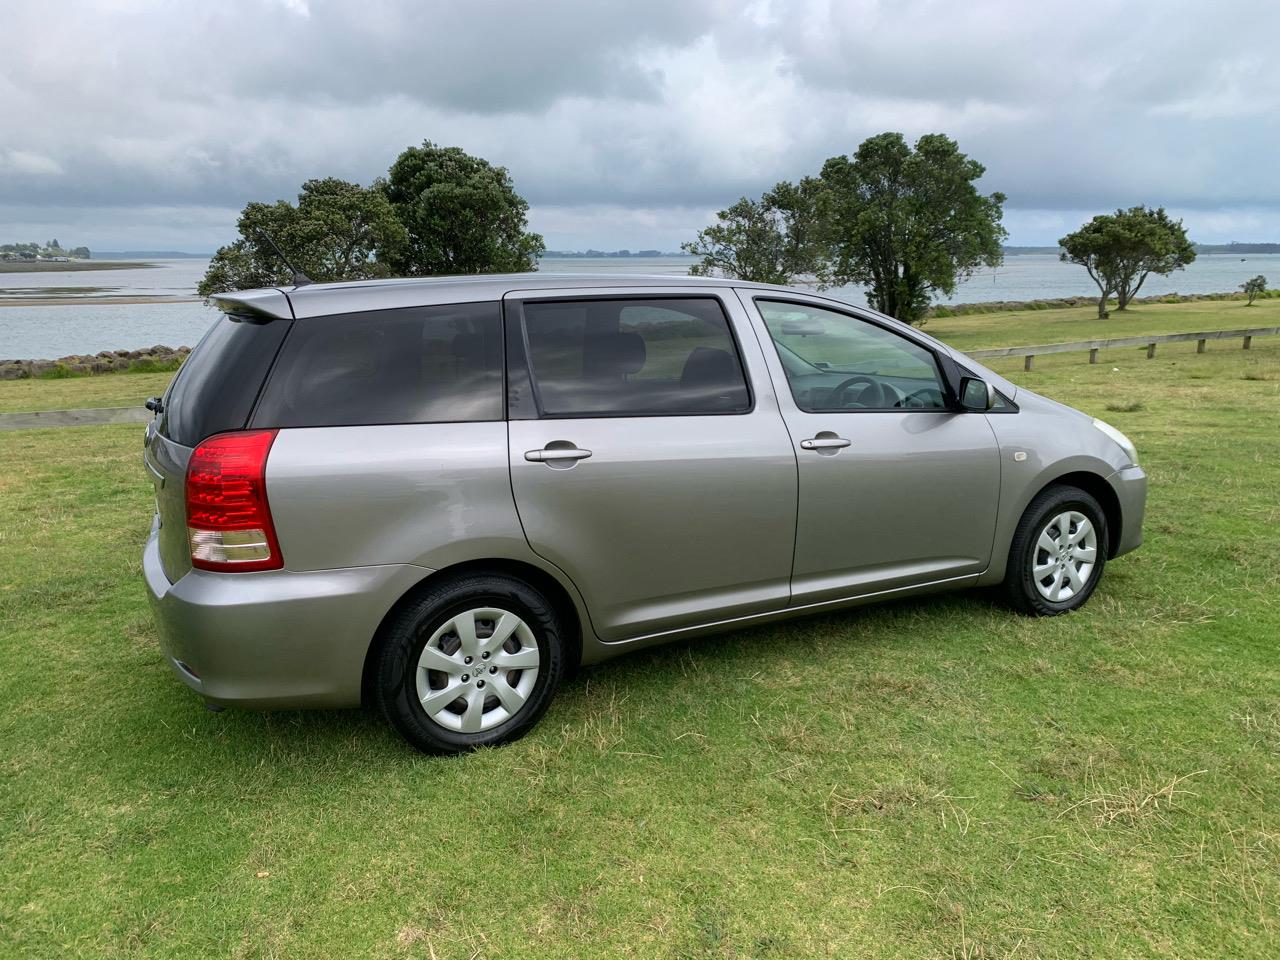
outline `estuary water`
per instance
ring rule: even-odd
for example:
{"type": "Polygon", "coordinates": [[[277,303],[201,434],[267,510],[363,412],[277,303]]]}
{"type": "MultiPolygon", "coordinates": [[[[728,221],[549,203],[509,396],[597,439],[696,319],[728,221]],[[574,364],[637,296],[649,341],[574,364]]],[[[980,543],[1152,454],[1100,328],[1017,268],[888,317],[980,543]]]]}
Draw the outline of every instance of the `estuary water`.
{"type": "MultiPolygon", "coordinates": [[[[209,262],[202,259],[154,260],[155,266],[95,271],[0,274],[0,359],[46,359],[118,349],[137,349],[160,344],[168,346],[193,346],[217,315],[215,310],[194,299],[183,302],[101,303],[103,297],[191,297],[209,262]],[[28,306],[5,302],[52,295],[76,302],[28,306]]],[[[1097,295],[1084,270],[1047,254],[1008,255],[1000,268],[976,272],[947,302],[958,303],[1097,295]]],[[[1140,295],[1231,291],[1256,274],[1267,276],[1272,286],[1280,284],[1280,254],[1226,255],[1201,255],[1191,266],[1168,277],[1150,277],[1140,295]]],[[[695,261],[687,257],[627,258],[549,258],[540,263],[542,272],[632,275],[684,275],[695,261]]],[[[824,294],[856,304],[866,303],[861,287],[827,289],[824,294]]]]}

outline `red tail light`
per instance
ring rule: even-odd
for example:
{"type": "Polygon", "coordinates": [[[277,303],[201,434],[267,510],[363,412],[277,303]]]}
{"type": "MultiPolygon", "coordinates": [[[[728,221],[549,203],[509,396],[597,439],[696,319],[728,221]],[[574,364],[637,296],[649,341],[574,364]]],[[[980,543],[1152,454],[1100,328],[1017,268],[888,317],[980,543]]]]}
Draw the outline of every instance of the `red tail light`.
{"type": "Polygon", "coordinates": [[[277,570],[284,566],[266,496],[265,467],[277,430],[262,430],[219,434],[200,443],[190,457],[186,479],[186,512],[192,566],[215,572],[277,570]]]}

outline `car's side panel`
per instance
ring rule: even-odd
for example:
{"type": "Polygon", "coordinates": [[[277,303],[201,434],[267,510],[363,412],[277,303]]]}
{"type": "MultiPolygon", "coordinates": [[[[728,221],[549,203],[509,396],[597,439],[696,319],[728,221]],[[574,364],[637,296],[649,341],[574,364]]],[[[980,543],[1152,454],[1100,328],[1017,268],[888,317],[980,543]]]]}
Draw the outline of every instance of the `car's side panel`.
{"type": "MultiPolygon", "coordinates": [[[[1013,535],[1028,504],[1039,492],[1059,478],[1072,473],[1088,474],[1108,483],[1116,490],[1115,473],[1130,464],[1120,447],[1093,426],[1089,416],[1023,389],[1017,398],[1021,411],[1016,414],[988,414],[986,418],[994,431],[999,445],[1001,470],[1001,495],[992,561],[981,583],[998,583],[1003,579],[1013,535]]],[[[1140,535],[1141,511],[1131,507],[1128,516],[1122,516],[1122,531],[1111,531],[1112,536],[1133,537],[1135,522],[1140,535]]],[[[1121,502],[1139,503],[1146,498],[1126,493],[1121,502]]],[[[1145,480],[1144,476],[1128,481],[1139,484],[1145,492],[1145,480]]]]}
{"type": "Polygon", "coordinates": [[[502,558],[527,552],[513,505],[506,463],[506,425],[503,421],[289,429],[279,431],[266,467],[268,498],[287,569],[311,570],[393,563],[411,563],[439,570],[479,552],[502,558]]]}
{"type": "Polygon", "coordinates": [[[796,436],[811,437],[828,430],[850,440],[852,445],[831,456],[808,450],[799,450],[800,493],[793,598],[797,605],[981,573],[989,564],[996,521],[999,469],[992,432],[982,416],[944,411],[826,415],[798,413],[789,421],[796,436]]]}
{"type": "Polygon", "coordinates": [[[583,591],[595,628],[604,641],[620,641],[634,635],[786,606],[795,518],[795,466],[781,423],[748,416],[618,419],[533,420],[511,422],[511,471],[523,524],[533,549],[568,574],[583,591]],[[590,458],[567,468],[526,461],[524,451],[539,450],[558,440],[593,452],[590,458]]]}
{"type": "Polygon", "coordinates": [[[534,566],[556,579],[573,602],[583,629],[584,659],[591,660],[596,641],[581,595],[566,574],[534,553],[525,539],[513,503],[507,462],[507,425],[501,422],[281,429],[266,466],[268,497],[287,570],[305,571],[407,563],[428,571],[484,560],[514,561],[534,566]]]}
{"type": "MultiPolygon", "coordinates": [[[[514,420],[510,422],[510,469],[519,514],[531,548],[574,580],[584,596],[596,632],[605,643],[787,606],[795,524],[796,469],[794,455],[753,335],[741,327],[742,309],[731,294],[720,299],[737,331],[738,347],[754,392],[754,408],[747,414],[682,416],[595,417],[514,420]],[[525,455],[557,442],[590,451],[590,457],[569,465],[529,461],[525,455]]],[[[646,289],[636,296],[662,295],[646,289]]]]}
{"type": "MultiPolygon", "coordinates": [[[[791,603],[800,606],[980,574],[990,561],[1001,477],[995,439],[984,415],[945,410],[913,410],[806,412],[795,405],[784,369],[754,300],[743,292],[743,300],[764,351],[781,409],[796,446],[799,482],[796,550],[791,603]],[[825,436],[849,442],[839,449],[805,449],[804,441],[825,436]]],[[[783,299],[829,311],[837,309],[831,302],[787,294],[783,299]]],[[[899,334],[933,352],[938,347],[906,330],[899,334]]]]}

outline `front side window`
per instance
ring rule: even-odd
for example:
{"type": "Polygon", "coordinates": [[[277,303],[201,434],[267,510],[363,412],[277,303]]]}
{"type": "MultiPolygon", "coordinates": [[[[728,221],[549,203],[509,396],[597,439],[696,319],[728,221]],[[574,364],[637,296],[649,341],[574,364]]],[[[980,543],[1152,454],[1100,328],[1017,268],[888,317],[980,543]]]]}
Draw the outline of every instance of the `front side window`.
{"type": "Polygon", "coordinates": [[[777,349],[797,406],[805,412],[835,412],[865,410],[945,409],[947,405],[941,376],[933,353],[907,339],[868,321],[813,306],[757,299],[756,303],[777,349]]]}
{"type": "Polygon", "coordinates": [[[711,297],[525,302],[523,308],[525,337],[539,406],[543,416],[646,416],[741,413],[750,409],[750,395],[728,320],[718,300],[711,297]]]}
{"type": "Polygon", "coordinates": [[[255,427],[300,427],[502,420],[504,416],[500,304],[491,302],[394,309],[295,320],[253,419],[255,427]]]}

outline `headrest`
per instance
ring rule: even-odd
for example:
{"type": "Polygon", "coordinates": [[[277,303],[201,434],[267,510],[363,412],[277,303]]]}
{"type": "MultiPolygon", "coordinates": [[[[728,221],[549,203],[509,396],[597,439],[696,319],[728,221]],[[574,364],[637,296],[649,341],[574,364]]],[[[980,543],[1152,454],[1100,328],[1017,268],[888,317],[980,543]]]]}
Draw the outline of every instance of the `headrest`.
{"type": "Polygon", "coordinates": [[[588,368],[597,375],[610,376],[637,373],[646,363],[646,348],[644,339],[636,332],[617,332],[590,337],[587,346],[588,368]]]}
{"type": "Polygon", "coordinates": [[[737,382],[741,380],[734,357],[725,350],[706,347],[697,347],[690,354],[685,363],[681,377],[682,384],[704,384],[725,385],[737,382]]]}

